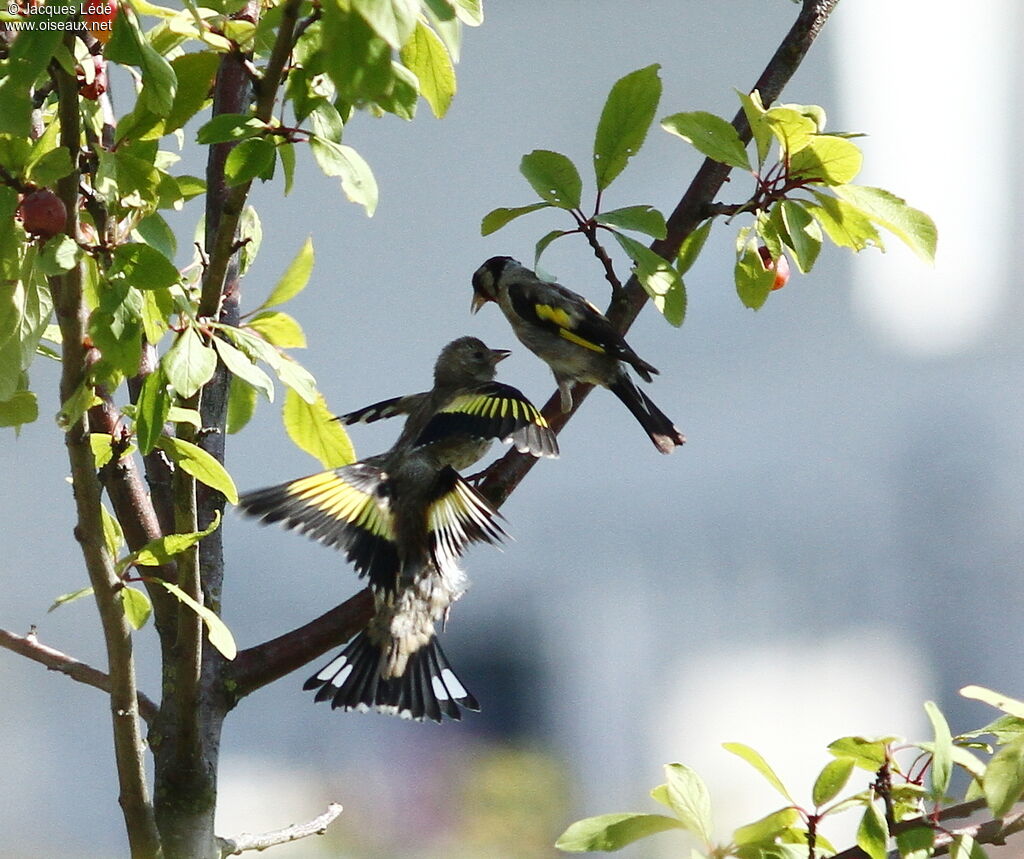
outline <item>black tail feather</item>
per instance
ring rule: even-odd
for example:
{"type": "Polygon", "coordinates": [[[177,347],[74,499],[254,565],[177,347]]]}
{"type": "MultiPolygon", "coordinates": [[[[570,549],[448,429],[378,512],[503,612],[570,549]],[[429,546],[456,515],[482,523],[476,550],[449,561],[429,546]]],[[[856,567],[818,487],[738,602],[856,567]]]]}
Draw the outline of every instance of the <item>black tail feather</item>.
{"type": "Polygon", "coordinates": [[[665,454],[672,453],[675,447],[685,443],[685,438],[673,423],[633,381],[626,373],[622,373],[609,388],[626,406],[645,430],[658,450],[665,454]]]}

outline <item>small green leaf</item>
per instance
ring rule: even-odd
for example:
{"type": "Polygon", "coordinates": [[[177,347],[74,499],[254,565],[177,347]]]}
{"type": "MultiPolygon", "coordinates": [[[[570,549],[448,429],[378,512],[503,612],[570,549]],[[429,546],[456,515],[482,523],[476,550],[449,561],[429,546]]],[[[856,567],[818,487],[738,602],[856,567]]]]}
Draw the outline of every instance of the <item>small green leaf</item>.
{"type": "Polygon", "coordinates": [[[931,218],[925,213],[908,205],[906,201],[883,189],[863,186],[839,185],[833,189],[838,196],[864,213],[873,222],[891,231],[923,260],[927,262],[934,262],[937,240],[937,229],[931,218]]]}
{"type": "Polygon", "coordinates": [[[813,137],[804,148],[792,156],[790,163],[790,174],[795,177],[810,178],[828,185],[838,185],[851,182],[860,171],[863,159],[860,149],[850,141],[839,137],[824,135],[813,137]]]}
{"type": "Polygon", "coordinates": [[[250,328],[258,333],[271,344],[279,348],[306,348],[307,342],[303,331],[299,323],[291,316],[281,311],[271,310],[261,312],[249,318],[246,322],[246,327],[250,328]]]}
{"type": "Polygon", "coordinates": [[[94,594],[94,590],[92,586],[88,586],[79,590],[61,595],[57,597],[48,609],[48,613],[53,611],[60,606],[77,600],[83,597],[94,594]]]}
{"type": "Polygon", "coordinates": [[[561,153],[545,150],[535,150],[522,157],[519,170],[540,197],[551,205],[564,209],[578,209],[581,204],[582,181],[576,167],[570,159],[561,153]]]}
{"type": "Polygon", "coordinates": [[[95,394],[92,388],[83,382],[69,397],[63,404],[56,418],[58,426],[66,432],[79,421],[88,409],[102,402],[95,394]]]}
{"type": "Polygon", "coordinates": [[[949,848],[949,853],[950,859],[988,859],[988,855],[983,846],[976,841],[973,835],[969,833],[958,833],[953,835],[949,848]]]}
{"type": "Polygon", "coordinates": [[[232,148],[225,162],[224,173],[226,181],[229,186],[241,185],[258,177],[265,180],[272,178],[276,157],[276,148],[273,142],[263,137],[254,137],[242,141],[232,148]]]}
{"type": "Polygon", "coordinates": [[[216,116],[200,127],[197,133],[197,142],[204,145],[242,140],[259,135],[269,130],[269,125],[251,115],[225,113],[216,116]]]}
{"type": "Polygon", "coordinates": [[[343,191],[351,202],[362,205],[368,216],[373,216],[378,200],[378,189],[376,181],[369,166],[363,158],[351,147],[312,135],[309,142],[315,159],[325,175],[340,178],[343,191]]]}
{"type": "Polygon", "coordinates": [[[200,604],[176,585],[162,579],[155,579],[180,601],[193,610],[202,620],[206,626],[209,641],[224,657],[230,660],[234,659],[237,654],[237,647],[229,629],[217,615],[210,609],[200,604]]]}
{"type": "Polygon", "coordinates": [[[289,195],[292,189],[296,163],[295,146],[291,142],[278,143],[278,154],[282,167],[284,178],[284,196],[289,195]]]}
{"type": "Polygon", "coordinates": [[[804,200],[803,205],[805,210],[814,217],[827,235],[837,246],[849,248],[857,252],[866,248],[873,247],[883,248],[884,246],[878,231],[863,212],[842,200],[812,191],[819,203],[818,207],[804,200]]]}
{"type": "Polygon", "coordinates": [[[136,440],[143,455],[147,455],[151,452],[163,430],[168,417],[171,401],[162,367],[157,367],[153,372],[146,376],[137,400],[135,418],[135,430],[136,440]]]}
{"type": "Polygon", "coordinates": [[[642,233],[656,239],[664,239],[667,233],[664,215],[658,210],[649,205],[637,205],[604,212],[594,217],[597,223],[642,233]]]}
{"type": "Polygon", "coordinates": [[[202,425],[202,419],[198,410],[171,405],[168,411],[167,420],[172,423],[185,423],[189,424],[197,429],[201,429],[202,425]]]}
{"type": "Polygon", "coordinates": [[[1024,702],[983,687],[976,685],[968,685],[959,690],[960,694],[964,697],[986,703],[1018,719],[1024,719],[1024,702]]]}
{"type": "Polygon", "coordinates": [[[746,149],[734,127],[725,119],[704,111],[694,111],[674,114],[662,120],[661,125],[665,130],[680,137],[690,143],[700,152],[711,159],[730,166],[746,170],[751,170],[746,149]]]}
{"type": "Polygon", "coordinates": [[[268,297],[257,309],[258,310],[286,303],[300,293],[306,286],[310,278],[314,264],[314,251],[311,236],[305,241],[268,297]]]}
{"type": "Polygon", "coordinates": [[[657,786],[650,791],[650,797],[671,810],[672,806],[667,784],[664,784],[657,786]]]}
{"type": "Polygon", "coordinates": [[[136,226],[136,231],[146,244],[154,248],[171,262],[177,251],[177,242],[174,232],[161,214],[154,212],[142,219],[136,226]]]}
{"type": "Polygon", "coordinates": [[[994,817],[1001,817],[1007,814],[1024,792],[1024,736],[1003,747],[990,760],[982,781],[982,785],[986,801],[994,817]]]}
{"type": "Polygon", "coordinates": [[[456,78],[451,58],[443,43],[435,32],[418,20],[411,39],[402,46],[400,55],[403,64],[413,72],[418,79],[420,92],[437,118],[445,116],[456,90],[456,78]]]}
{"type": "Polygon", "coordinates": [[[786,233],[787,243],[793,252],[793,259],[801,272],[806,273],[811,270],[820,252],[822,244],[822,234],[818,224],[799,202],[791,200],[783,200],[777,205],[786,233]]]}
{"type": "Polygon", "coordinates": [[[828,762],[819,773],[812,790],[812,801],[815,807],[819,808],[834,799],[847,783],[855,765],[852,758],[841,757],[828,762]]]}
{"type": "Polygon", "coordinates": [[[56,148],[48,151],[37,160],[29,162],[26,178],[38,186],[44,187],[53,185],[60,179],[68,175],[74,168],[67,150],[63,148],[56,148]]]}
{"type": "Polygon", "coordinates": [[[203,343],[200,337],[194,328],[189,327],[181,332],[174,344],[162,360],[161,364],[167,379],[180,397],[187,398],[192,396],[211,379],[216,369],[217,355],[213,348],[203,343]]]}
{"type": "Polygon", "coordinates": [[[105,433],[91,433],[89,437],[90,446],[93,454],[96,469],[98,470],[104,467],[113,458],[112,435],[105,433]]]}
{"type": "Polygon", "coordinates": [[[289,436],[298,447],[318,459],[325,468],[336,468],[355,462],[354,448],[343,426],[329,410],[322,395],[318,395],[314,403],[308,403],[292,390],[287,390],[283,406],[282,419],[289,436]]]}
{"type": "Polygon", "coordinates": [[[31,423],[38,419],[38,405],[35,393],[28,391],[19,391],[7,400],[0,402],[0,427],[19,427],[25,424],[31,423]]]}
{"type": "Polygon", "coordinates": [[[812,119],[794,109],[787,107],[778,106],[768,109],[765,115],[765,119],[774,135],[779,141],[784,153],[790,158],[806,146],[817,133],[817,125],[812,119]]]}
{"type": "Polygon", "coordinates": [[[946,719],[934,702],[928,700],[924,705],[925,710],[932,725],[934,733],[934,743],[930,773],[933,797],[937,802],[941,802],[949,786],[953,766],[952,755],[952,736],[946,719]]]}
{"type": "Polygon", "coordinates": [[[679,272],[665,259],[641,243],[616,231],[613,235],[625,252],[634,260],[636,276],[656,307],[670,323],[677,327],[682,324],[685,315],[686,303],[685,292],[679,272]]]}
{"type": "Polygon", "coordinates": [[[546,208],[550,208],[551,204],[547,202],[539,202],[530,205],[512,208],[497,208],[485,215],[481,223],[481,235],[485,236],[495,232],[503,227],[513,220],[523,215],[546,208]]]}
{"type": "Polygon", "coordinates": [[[750,309],[758,310],[765,304],[773,286],[776,273],[773,268],[766,268],[754,242],[750,241],[745,244],[738,255],[734,269],[734,277],[737,293],[742,303],[750,309]]]}
{"type": "Polygon", "coordinates": [[[128,558],[125,566],[132,564],[147,566],[158,566],[171,563],[176,555],[190,548],[217,529],[221,522],[220,512],[215,512],[214,517],[210,525],[202,531],[182,534],[173,534],[152,540],[128,558]]]}
{"type": "Polygon", "coordinates": [[[123,531],[119,522],[107,509],[105,505],[101,504],[100,506],[102,526],[106,548],[111,558],[116,558],[121,549],[124,545],[124,538],[123,531]]]}
{"type": "Polygon", "coordinates": [[[593,154],[594,170],[598,191],[605,190],[625,168],[630,158],[638,152],[643,145],[661,97],[662,86],[658,73],[661,66],[654,64],[627,74],[613,85],[603,108],[596,132],[593,154]]]}
{"type": "Polygon", "coordinates": [[[152,612],[152,606],[148,597],[145,593],[137,589],[129,587],[124,587],[118,591],[117,596],[121,601],[123,610],[128,623],[136,630],[141,629],[147,622],[152,612]]]}
{"type": "Polygon", "coordinates": [[[237,490],[232,479],[224,466],[205,450],[189,442],[164,435],[159,438],[157,444],[178,466],[197,480],[220,492],[233,504],[238,504],[237,490]]]}
{"type": "Polygon", "coordinates": [[[667,795],[672,808],[684,828],[696,834],[706,843],[711,843],[713,827],[710,798],[704,782],[694,770],[682,764],[675,763],[664,766],[667,777],[667,795]]]}
{"type": "Polygon", "coordinates": [[[553,230],[544,235],[537,242],[535,246],[534,263],[534,268],[536,268],[539,262],[541,256],[548,247],[556,240],[564,236],[570,234],[566,231],[560,230],[553,230]]]}
{"type": "Polygon", "coordinates": [[[220,56],[213,52],[204,51],[183,54],[170,61],[177,77],[178,85],[170,110],[164,121],[163,134],[169,134],[184,126],[203,106],[210,98],[210,92],[220,61],[220,56]]]}
{"type": "Polygon", "coordinates": [[[887,859],[888,826],[884,817],[873,804],[868,804],[859,825],[856,837],[856,844],[872,859],[887,859]]]}
{"type": "Polygon", "coordinates": [[[314,377],[302,366],[287,356],[282,356],[281,360],[274,368],[281,382],[287,386],[308,403],[313,403],[318,395],[314,377]]]}
{"type": "Polygon", "coordinates": [[[723,743],[723,748],[744,760],[760,773],[779,793],[791,803],[794,802],[790,794],[774,771],[760,754],[752,748],[743,743],[723,743]]]}
{"type": "Polygon", "coordinates": [[[638,840],[663,831],[684,828],[680,822],[664,815],[632,813],[602,815],[581,820],[574,823],[565,830],[555,843],[556,848],[565,852],[575,852],[614,851],[638,840]]]}
{"type": "Polygon", "coordinates": [[[687,273],[698,257],[710,233],[713,221],[712,219],[707,219],[696,228],[683,242],[680,248],[677,259],[677,269],[681,275],[687,273]]]}
{"type": "Polygon", "coordinates": [[[758,90],[754,90],[748,95],[737,90],[738,95],[754,139],[758,157],[758,163],[763,165],[768,155],[773,137],[770,126],[765,118],[765,109],[758,90]]]}
{"type": "Polygon", "coordinates": [[[37,260],[38,271],[47,276],[56,276],[71,270],[77,262],[81,255],[81,250],[75,241],[66,235],[62,234],[47,240],[39,252],[37,260]]]}
{"type": "Polygon", "coordinates": [[[268,401],[272,402],[274,397],[274,387],[270,378],[240,350],[221,338],[214,338],[213,343],[221,359],[229,371],[235,376],[246,382],[252,389],[261,391],[268,401]]]}
{"type": "Polygon", "coordinates": [[[142,243],[125,243],[115,248],[111,265],[107,274],[112,278],[120,276],[131,286],[141,290],[152,290],[170,287],[178,283],[181,276],[174,264],[163,254],[152,246],[142,243]]]}
{"type": "Polygon", "coordinates": [[[829,744],[828,749],[835,757],[848,757],[853,759],[857,767],[872,772],[876,772],[888,761],[887,746],[891,743],[896,741],[897,737],[887,737],[871,740],[858,736],[851,736],[838,739],[829,744]]]}
{"type": "Polygon", "coordinates": [[[933,850],[935,831],[928,826],[918,826],[898,832],[896,836],[897,845],[901,859],[930,859],[934,855],[933,850]]]}
{"type": "Polygon", "coordinates": [[[733,835],[733,842],[738,845],[747,845],[765,843],[770,843],[783,832],[789,829],[801,819],[798,810],[793,807],[786,807],[770,814],[752,823],[736,829],[733,835]]]}
{"type": "Polygon", "coordinates": [[[230,381],[226,422],[226,433],[233,434],[239,432],[251,419],[255,412],[257,401],[256,389],[238,376],[233,376],[230,381]]]}

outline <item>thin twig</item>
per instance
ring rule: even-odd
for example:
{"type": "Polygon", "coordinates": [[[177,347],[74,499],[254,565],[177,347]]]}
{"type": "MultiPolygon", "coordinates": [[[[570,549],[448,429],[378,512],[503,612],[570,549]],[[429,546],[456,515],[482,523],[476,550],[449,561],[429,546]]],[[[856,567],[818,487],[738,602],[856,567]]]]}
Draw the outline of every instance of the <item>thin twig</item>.
{"type": "MultiPolygon", "coordinates": [[[[39,642],[34,631],[23,637],[4,629],[0,629],[0,646],[43,665],[49,670],[61,672],[76,681],[108,693],[112,690],[109,675],[60,651],[39,642]]],[[[139,715],[148,725],[152,725],[158,711],[157,705],[142,692],[137,692],[139,715]]]]}
{"type": "Polygon", "coordinates": [[[343,809],[340,804],[332,802],[324,813],[307,823],[291,825],[282,829],[260,834],[242,833],[234,838],[217,838],[222,857],[240,854],[245,851],[254,850],[259,851],[315,835],[323,835],[330,824],[342,813],[343,809]]]}

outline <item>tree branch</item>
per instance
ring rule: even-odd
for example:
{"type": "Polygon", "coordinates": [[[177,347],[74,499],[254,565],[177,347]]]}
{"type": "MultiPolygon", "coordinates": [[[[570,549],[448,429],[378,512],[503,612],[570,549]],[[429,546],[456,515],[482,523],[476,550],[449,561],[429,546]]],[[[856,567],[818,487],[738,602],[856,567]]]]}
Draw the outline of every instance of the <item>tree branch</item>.
{"type": "Polygon", "coordinates": [[[332,802],[324,813],[304,824],[296,824],[277,830],[257,835],[244,833],[234,838],[218,839],[222,857],[240,854],[245,851],[254,850],[261,851],[272,847],[302,839],[311,836],[324,834],[328,826],[342,813],[343,809],[340,804],[332,802]]]}
{"type": "Polygon", "coordinates": [[[373,595],[367,587],[343,603],[303,626],[254,647],[242,650],[226,668],[227,682],[237,701],[256,690],[282,677],[349,639],[366,626],[374,611],[373,595]]]}
{"type": "MultiPolygon", "coordinates": [[[[34,628],[24,637],[0,628],[0,646],[43,665],[49,670],[57,671],[80,683],[96,688],[107,693],[111,692],[111,681],[109,675],[60,651],[42,644],[37,640],[34,628]]],[[[137,692],[138,711],[141,718],[150,726],[156,717],[158,709],[155,703],[141,692],[137,692]]]]}
{"type": "MultiPolygon", "coordinates": [[[[802,62],[839,0],[804,0],[800,14],[753,87],[759,91],[765,106],[777,100],[785,86],[802,62]]],[[[668,261],[674,259],[683,242],[708,215],[707,209],[721,189],[732,167],[706,158],[667,221],[667,238],[654,241],[650,248],[668,261]]],[[[478,486],[481,493],[497,506],[501,505],[536,463],[537,458],[511,450],[491,468],[478,486]]],[[[635,275],[615,294],[608,312],[609,319],[621,334],[627,332],[649,298],[635,275]]],[[[581,405],[591,386],[578,384],[574,389],[572,411],[562,414],[557,391],[546,403],[542,411],[554,431],[559,432],[581,405]]],[[[740,110],[731,122],[744,142],[749,142],[751,134],[744,112],[740,110]]]]}
{"type": "MultiPolygon", "coordinates": [[[[107,652],[114,745],[122,808],[132,857],[150,858],[160,854],[160,844],[146,782],[131,632],[118,596],[122,585],[105,545],[101,515],[101,491],[84,415],[67,428],[65,439],[70,464],[77,514],[75,535],[80,544],[98,608],[107,652]]],[[[62,340],[61,402],[65,401],[87,381],[88,357],[85,341],[85,308],[82,291],[81,263],[64,274],[49,278],[62,340]]],[[[81,136],[77,80],[54,60],[50,70],[57,89],[61,145],[67,152],[72,163],[77,165],[81,136]]],[[[77,235],[79,172],[77,168],[58,182],[57,191],[67,211],[65,234],[73,238],[77,235]]],[[[74,34],[65,36],[66,49],[73,51],[74,34]]]]}

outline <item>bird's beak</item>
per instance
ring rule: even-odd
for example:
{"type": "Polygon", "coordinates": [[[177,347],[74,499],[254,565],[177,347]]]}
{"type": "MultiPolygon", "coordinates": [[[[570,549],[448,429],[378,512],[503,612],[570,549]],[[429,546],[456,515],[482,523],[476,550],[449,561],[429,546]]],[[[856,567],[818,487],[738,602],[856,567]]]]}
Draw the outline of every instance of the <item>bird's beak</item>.
{"type": "Polygon", "coordinates": [[[510,350],[499,349],[495,349],[490,351],[494,359],[494,362],[497,363],[505,359],[511,354],[510,350]]]}
{"type": "Polygon", "coordinates": [[[474,293],[471,305],[471,313],[475,314],[488,300],[482,295],[478,293],[474,293]]]}

